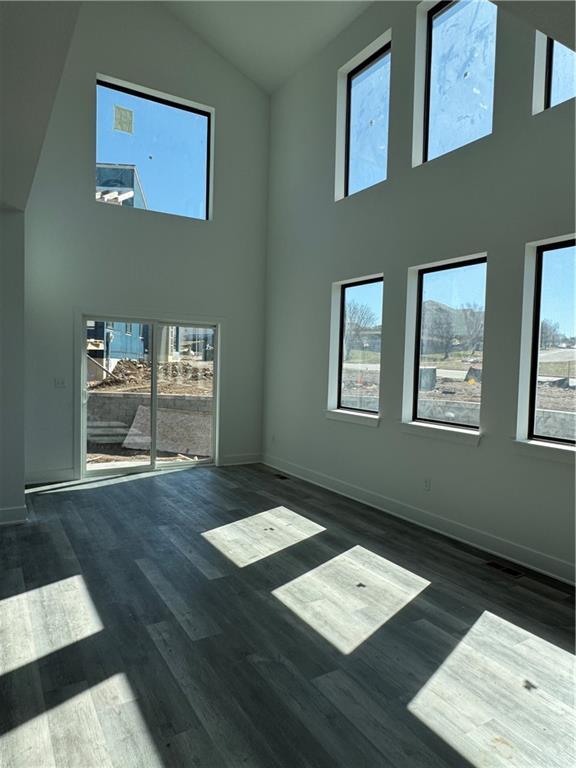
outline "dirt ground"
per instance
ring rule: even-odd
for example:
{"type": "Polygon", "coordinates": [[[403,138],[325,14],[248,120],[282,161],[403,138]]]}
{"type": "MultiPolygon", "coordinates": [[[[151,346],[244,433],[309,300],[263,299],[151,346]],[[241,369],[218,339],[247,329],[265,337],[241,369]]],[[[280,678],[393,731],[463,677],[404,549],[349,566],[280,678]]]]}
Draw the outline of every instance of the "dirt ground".
{"type": "MultiPolygon", "coordinates": [[[[158,367],[158,390],[160,394],[188,394],[200,396],[210,396],[213,392],[213,385],[214,379],[212,362],[192,360],[166,363],[160,363],[158,367]]],[[[102,381],[89,383],[90,391],[149,393],[151,385],[151,364],[145,361],[125,360],[119,360],[111,375],[102,381]]]]}
{"type": "MultiPolygon", "coordinates": [[[[108,446],[100,444],[95,444],[88,442],[87,447],[86,461],[88,466],[92,466],[117,462],[148,463],[150,459],[150,454],[141,450],[133,450],[125,448],[121,445],[117,444],[108,446]]],[[[182,454],[159,452],[157,455],[157,462],[191,462],[195,460],[210,458],[206,456],[189,456],[182,454]]]]}
{"type": "MultiPolygon", "coordinates": [[[[420,392],[420,398],[427,400],[452,400],[479,403],[481,399],[481,382],[456,381],[452,379],[438,378],[434,390],[420,392]]],[[[540,382],[538,386],[538,407],[542,409],[572,412],[576,411],[576,391],[574,387],[563,387],[550,382],[540,382]]],[[[343,376],[343,387],[347,395],[372,395],[377,396],[379,388],[377,371],[368,371],[360,375],[356,372],[343,376]]]]}

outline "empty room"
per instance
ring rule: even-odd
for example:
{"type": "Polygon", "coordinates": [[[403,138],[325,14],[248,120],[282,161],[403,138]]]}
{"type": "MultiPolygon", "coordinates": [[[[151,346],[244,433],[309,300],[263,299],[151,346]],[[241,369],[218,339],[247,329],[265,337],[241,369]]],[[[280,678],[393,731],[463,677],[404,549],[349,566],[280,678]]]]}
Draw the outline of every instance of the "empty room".
{"type": "Polygon", "coordinates": [[[576,4],[570,0],[262,0],[29,2],[0,2],[0,764],[1,768],[569,768],[575,765],[574,645],[576,396],[576,4]]]}

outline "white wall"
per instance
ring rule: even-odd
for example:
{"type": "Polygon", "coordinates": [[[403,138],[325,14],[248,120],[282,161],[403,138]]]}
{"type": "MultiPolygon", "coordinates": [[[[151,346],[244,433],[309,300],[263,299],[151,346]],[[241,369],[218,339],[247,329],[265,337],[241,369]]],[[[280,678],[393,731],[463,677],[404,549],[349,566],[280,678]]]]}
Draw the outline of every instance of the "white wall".
{"type": "Polygon", "coordinates": [[[0,159],[0,202],[21,210],[25,208],[36,168],[55,95],[79,9],[78,2],[2,2],[0,6],[0,58],[3,75],[2,112],[0,144],[2,151],[0,159]]]}
{"type": "Polygon", "coordinates": [[[573,558],[574,465],[571,457],[555,460],[556,453],[515,443],[523,269],[525,242],[574,232],[574,103],[568,103],[531,117],[534,31],[499,8],[494,132],[491,136],[419,167],[411,168],[416,4],[376,3],[276,93],[272,102],[266,357],[265,460],[273,465],[526,564],[569,580],[573,558]],[[407,432],[401,421],[407,268],[411,266],[485,251],[489,252],[481,440],[478,446],[407,432]],[[326,419],[331,282],[380,272],[384,274],[384,320],[381,423],[377,429],[326,419]],[[390,26],[392,30],[392,67],[388,181],[354,196],[334,203],[336,71],[390,26]],[[424,478],[432,478],[432,490],[424,491],[424,478]]]}
{"type": "Polygon", "coordinates": [[[26,519],[26,510],[24,502],[24,415],[22,393],[24,360],[24,218],[23,212],[0,210],[0,523],[20,521],[26,519]]]}
{"type": "Polygon", "coordinates": [[[222,322],[221,409],[221,459],[225,462],[252,460],[260,454],[261,427],[265,216],[267,188],[268,100],[253,84],[177,22],[161,3],[84,3],[81,8],[38,167],[27,211],[26,292],[26,469],[28,482],[72,477],[74,461],[74,440],[78,427],[73,418],[75,401],[74,318],[80,312],[222,322]],[[95,74],[105,74],[215,107],[215,176],[213,221],[206,222],[95,203],[94,196],[95,157],[95,74]],[[54,378],[65,378],[66,388],[54,388],[54,378]]]}

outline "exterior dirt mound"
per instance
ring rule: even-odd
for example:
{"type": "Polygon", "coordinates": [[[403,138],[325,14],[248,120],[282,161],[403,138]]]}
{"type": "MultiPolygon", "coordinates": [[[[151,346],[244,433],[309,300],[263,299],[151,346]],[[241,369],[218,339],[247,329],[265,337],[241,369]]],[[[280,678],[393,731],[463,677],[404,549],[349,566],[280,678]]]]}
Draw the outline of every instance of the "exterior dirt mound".
{"type": "MultiPolygon", "coordinates": [[[[205,389],[207,395],[213,386],[213,364],[200,361],[179,361],[175,362],[159,363],[158,368],[158,383],[162,393],[202,394],[205,389]]],[[[144,391],[149,390],[151,382],[151,362],[123,359],[118,361],[112,372],[107,375],[102,381],[92,382],[90,387],[91,391],[99,390],[118,391],[144,391]]]]}

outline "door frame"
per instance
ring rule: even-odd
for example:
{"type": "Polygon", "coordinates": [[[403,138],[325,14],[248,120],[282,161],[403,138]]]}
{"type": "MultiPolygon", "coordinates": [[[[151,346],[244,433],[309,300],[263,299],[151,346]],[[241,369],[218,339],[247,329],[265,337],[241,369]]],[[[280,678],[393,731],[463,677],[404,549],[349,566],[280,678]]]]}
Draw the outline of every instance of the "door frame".
{"type": "Polygon", "coordinates": [[[75,325],[74,430],[74,479],[81,480],[113,476],[191,469],[199,466],[219,465],[220,453],[220,377],[222,325],[222,319],[197,316],[180,317],[180,319],[137,316],[127,313],[121,315],[102,312],[92,312],[78,311],[75,325]],[[85,397],[85,389],[87,367],[86,350],[86,322],[90,320],[108,322],[125,322],[139,324],[146,324],[150,326],[150,358],[153,362],[150,395],[150,463],[146,465],[131,466],[126,462],[119,462],[97,469],[87,469],[86,462],[87,422],[87,413],[85,397]],[[214,332],[214,352],[213,369],[214,375],[212,421],[212,458],[194,462],[166,461],[156,464],[156,431],[155,427],[157,411],[157,365],[156,354],[160,328],[166,326],[213,328],[214,332]]]}

